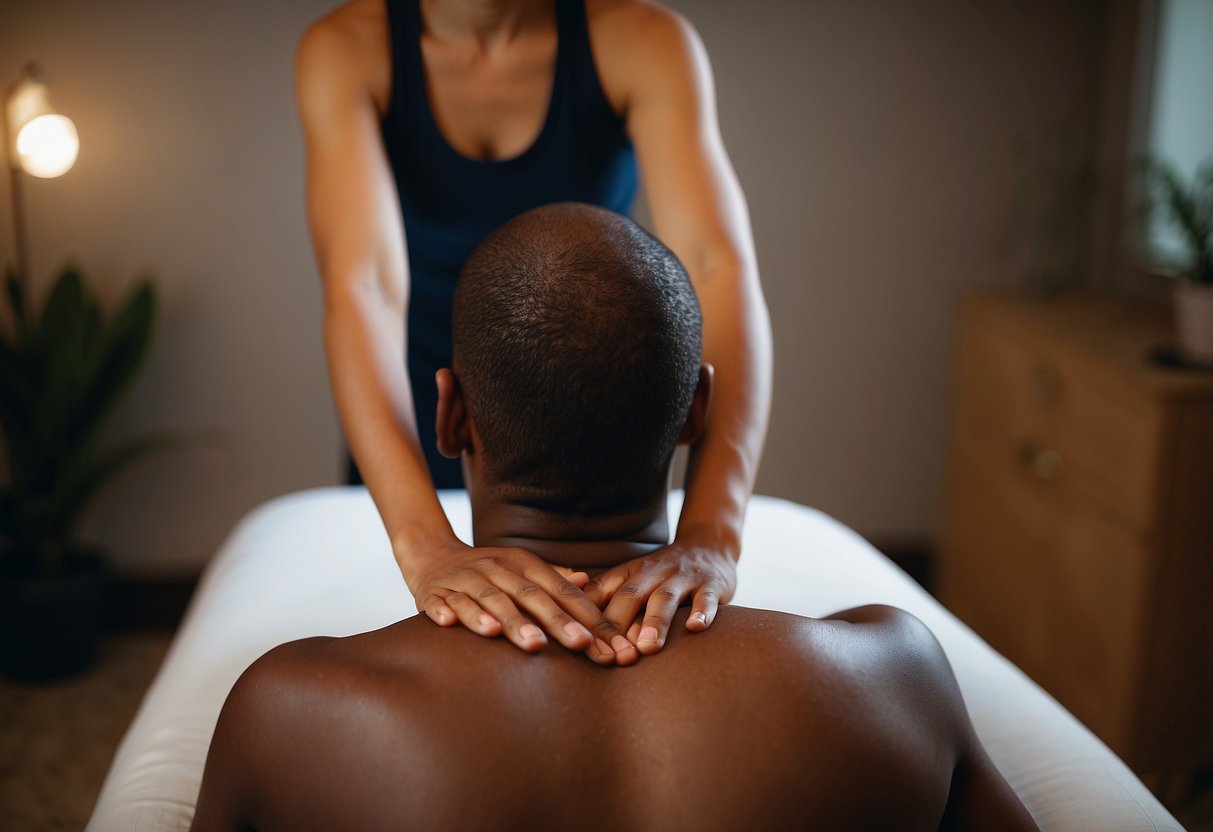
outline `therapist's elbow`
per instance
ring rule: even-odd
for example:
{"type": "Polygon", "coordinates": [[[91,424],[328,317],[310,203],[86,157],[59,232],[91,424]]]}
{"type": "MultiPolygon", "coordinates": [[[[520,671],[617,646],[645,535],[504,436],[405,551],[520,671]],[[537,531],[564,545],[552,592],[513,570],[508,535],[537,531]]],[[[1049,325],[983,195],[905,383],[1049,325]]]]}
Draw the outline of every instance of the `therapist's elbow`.
{"type": "Polygon", "coordinates": [[[368,312],[386,312],[398,320],[402,319],[407,307],[407,288],[401,280],[395,279],[370,265],[343,265],[323,269],[323,296],[326,319],[332,317],[344,317],[347,312],[356,311],[364,315],[368,312]]]}

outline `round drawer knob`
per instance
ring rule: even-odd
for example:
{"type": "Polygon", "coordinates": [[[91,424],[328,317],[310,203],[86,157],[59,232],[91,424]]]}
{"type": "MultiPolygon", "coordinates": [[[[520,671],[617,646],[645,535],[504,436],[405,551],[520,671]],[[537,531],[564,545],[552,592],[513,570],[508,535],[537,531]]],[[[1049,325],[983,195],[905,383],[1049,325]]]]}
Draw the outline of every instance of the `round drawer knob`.
{"type": "Polygon", "coordinates": [[[1061,380],[1059,374],[1052,368],[1046,367],[1040,369],[1034,373],[1032,380],[1033,391],[1038,401],[1044,403],[1051,403],[1056,401],[1060,398],[1061,390],[1061,380]]]}
{"type": "Polygon", "coordinates": [[[1021,445],[1020,452],[1020,458],[1024,465],[1033,476],[1044,481],[1053,481],[1059,479],[1064,470],[1064,460],[1060,453],[1054,450],[1041,448],[1030,442],[1026,442],[1021,445]]]}

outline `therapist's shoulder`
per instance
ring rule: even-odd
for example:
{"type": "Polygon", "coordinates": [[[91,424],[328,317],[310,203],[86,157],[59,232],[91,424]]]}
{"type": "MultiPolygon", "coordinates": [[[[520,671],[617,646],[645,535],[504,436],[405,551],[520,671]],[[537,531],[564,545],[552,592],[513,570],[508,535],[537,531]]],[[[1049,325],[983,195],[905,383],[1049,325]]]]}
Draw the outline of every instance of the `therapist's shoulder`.
{"type": "Polygon", "coordinates": [[[603,45],[613,50],[625,44],[616,42],[616,38],[647,46],[659,45],[676,46],[685,38],[696,36],[694,27],[685,16],[667,6],[653,0],[587,0],[585,5],[591,37],[595,38],[596,59],[599,35],[605,39],[603,45]]]}
{"type": "Polygon", "coordinates": [[[630,101],[650,88],[675,81],[698,72],[707,55],[694,25],[680,13],[660,3],[649,0],[587,0],[586,5],[589,31],[595,62],[604,91],[617,111],[624,112],[630,101]]]}
{"type": "Polygon", "coordinates": [[[390,90],[391,62],[389,28],[385,5],[379,0],[352,0],[312,22],[300,37],[295,58],[296,91],[302,105],[324,106],[325,100],[333,96],[370,94],[381,110],[385,104],[390,90]]]}

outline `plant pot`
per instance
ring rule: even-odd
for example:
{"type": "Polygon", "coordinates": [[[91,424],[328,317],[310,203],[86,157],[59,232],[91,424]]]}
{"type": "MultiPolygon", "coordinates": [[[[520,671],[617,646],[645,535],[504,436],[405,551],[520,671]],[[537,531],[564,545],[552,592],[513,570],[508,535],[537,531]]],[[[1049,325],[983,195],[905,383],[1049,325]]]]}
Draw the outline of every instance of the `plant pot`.
{"type": "Polygon", "coordinates": [[[13,678],[24,680],[48,680],[62,678],[84,671],[93,664],[102,625],[102,601],[106,583],[101,558],[95,553],[81,554],[66,558],[62,574],[46,576],[22,576],[0,575],[0,672],[13,678]]]}
{"type": "Polygon", "coordinates": [[[1182,359],[1190,364],[1213,369],[1213,284],[1198,283],[1182,278],[1174,290],[1174,306],[1177,341],[1177,351],[1182,359]]]}

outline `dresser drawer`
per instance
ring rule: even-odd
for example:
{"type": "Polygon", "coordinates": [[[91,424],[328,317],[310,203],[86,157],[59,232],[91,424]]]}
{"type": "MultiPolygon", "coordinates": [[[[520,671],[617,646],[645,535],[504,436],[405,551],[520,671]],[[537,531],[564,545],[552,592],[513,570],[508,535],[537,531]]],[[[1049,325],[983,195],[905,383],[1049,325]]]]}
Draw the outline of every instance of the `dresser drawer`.
{"type": "Polygon", "coordinates": [[[1001,296],[966,298],[959,334],[944,516],[936,575],[936,593],[947,606],[1067,706],[1140,773],[1190,773],[1213,764],[1213,612],[1209,600],[1213,570],[1213,375],[1151,364],[1146,357],[1172,336],[1167,312],[1127,298],[1073,295],[1048,300],[1001,296]]]}
{"type": "Polygon", "coordinates": [[[991,464],[984,448],[957,443],[953,448],[949,521],[942,547],[938,589],[940,600],[990,643],[1030,675],[1120,753],[1127,753],[1131,739],[1126,718],[1135,703],[1133,679],[1142,657],[1146,605],[1142,585],[1150,565],[1151,539],[1141,531],[1095,507],[1085,496],[1062,486],[1006,477],[991,464]]]}
{"type": "Polygon", "coordinates": [[[1161,408],[1149,398],[1132,396],[1091,379],[1080,359],[1042,343],[989,326],[968,325],[962,333],[960,385],[965,394],[958,400],[956,426],[960,440],[989,442],[995,459],[1001,459],[1009,474],[1065,484],[1085,494],[1113,514],[1122,516],[1145,528],[1156,525],[1156,499],[1162,443],[1163,414],[1161,408]]]}

